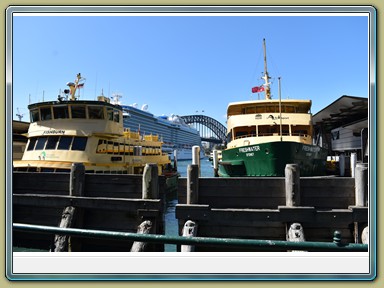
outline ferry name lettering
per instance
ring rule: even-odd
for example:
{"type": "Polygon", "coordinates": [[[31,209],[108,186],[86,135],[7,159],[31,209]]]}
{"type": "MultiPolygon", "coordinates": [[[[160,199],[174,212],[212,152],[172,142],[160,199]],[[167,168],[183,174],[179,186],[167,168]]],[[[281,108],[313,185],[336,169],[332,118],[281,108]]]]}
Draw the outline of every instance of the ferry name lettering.
{"type": "Polygon", "coordinates": [[[43,132],[43,135],[55,135],[60,134],[58,135],[63,135],[65,134],[65,130],[47,130],[43,132]]]}
{"type": "Polygon", "coordinates": [[[280,117],[279,115],[277,116],[273,116],[271,113],[266,119],[278,120],[281,119],[289,119],[289,117],[280,117]]]}
{"type": "Polygon", "coordinates": [[[302,150],[308,152],[318,152],[320,151],[320,147],[303,146],[302,146],[302,150]]]}
{"type": "Polygon", "coordinates": [[[239,152],[244,153],[258,151],[260,151],[260,147],[258,146],[252,146],[250,147],[243,147],[239,148],[239,152]]]}

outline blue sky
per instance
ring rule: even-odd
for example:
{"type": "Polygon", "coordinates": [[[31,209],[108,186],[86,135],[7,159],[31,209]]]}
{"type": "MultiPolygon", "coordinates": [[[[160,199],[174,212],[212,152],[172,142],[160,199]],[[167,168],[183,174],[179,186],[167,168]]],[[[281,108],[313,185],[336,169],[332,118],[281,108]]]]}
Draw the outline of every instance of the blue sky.
{"type": "Polygon", "coordinates": [[[264,69],[262,39],[266,38],[268,69],[272,82],[272,97],[278,100],[278,84],[277,77],[281,77],[282,99],[312,99],[312,112],[316,113],[343,95],[368,97],[368,18],[356,16],[281,16],[254,16],[84,16],[14,16],[13,21],[13,118],[16,119],[17,107],[24,116],[22,121],[29,121],[28,104],[44,100],[56,100],[60,90],[65,90],[67,82],[74,81],[76,74],[80,72],[86,81],[81,93],[81,100],[95,99],[103,90],[106,97],[120,92],[123,104],[148,104],[150,112],[156,115],[180,115],[205,114],[225,124],[226,109],[229,102],[258,99],[258,93],[251,93],[251,88],[262,84],[261,76],[264,69]]]}

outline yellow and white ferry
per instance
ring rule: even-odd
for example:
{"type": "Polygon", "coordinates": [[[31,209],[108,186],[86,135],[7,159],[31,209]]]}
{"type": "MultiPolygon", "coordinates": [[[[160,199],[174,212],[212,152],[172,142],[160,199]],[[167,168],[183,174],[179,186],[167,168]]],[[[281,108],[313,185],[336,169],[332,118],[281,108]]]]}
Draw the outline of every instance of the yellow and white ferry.
{"type": "Polygon", "coordinates": [[[64,94],[59,96],[57,101],[41,102],[29,105],[31,123],[26,134],[28,141],[26,148],[21,160],[13,161],[14,171],[43,172],[65,172],[70,170],[73,163],[83,163],[87,173],[141,174],[146,163],[154,163],[158,165],[159,175],[164,174],[169,167],[171,162],[168,155],[162,152],[162,143],[157,135],[140,135],[140,132],[135,132],[123,128],[123,111],[121,106],[110,103],[109,97],[99,96],[97,100],[78,100],[75,95],[76,91],[85,83],[79,72],[75,81],[67,83],[68,89],[64,89],[64,94]]]}

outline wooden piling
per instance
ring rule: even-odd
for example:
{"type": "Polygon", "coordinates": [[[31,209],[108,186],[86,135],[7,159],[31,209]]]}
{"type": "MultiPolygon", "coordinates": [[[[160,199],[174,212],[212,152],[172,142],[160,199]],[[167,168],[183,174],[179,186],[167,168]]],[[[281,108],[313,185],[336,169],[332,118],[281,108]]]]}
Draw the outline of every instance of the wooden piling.
{"type": "Polygon", "coordinates": [[[159,197],[158,173],[158,168],[156,164],[146,164],[144,170],[142,178],[142,199],[158,199],[159,197]]]}
{"type": "MultiPolygon", "coordinates": [[[[56,252],[65,252],[72,249],[69,249],[69,239],[70,237],[66,235],[55,235],[54,240],[54,246],[51,250],[51,251],[56,252]]],[[[74,218],[75,208],[71,206],[69,206],[64,208],[62,215],[61,221],[59,225],[60,228],[70,228],[73,226],[73,222],[74,218]]]]}
{"type": "Polygon", "coordinates": [[[285,168],[285,173],[286,205],[289,207],[300,206],[300,170],[298,165],[296,164],[287,164],[285,168]]]}
{"type": "Polygon", "coordinates": [[[197,204],[198,202],[198,197],[199,177],[199,169],[198,165],[192,164],[193,165],[188,165],[187,172],[187,203],[185,204],[197,204]]]}
{"type": "Polygon", "coordinates": [[[355,178],[355,205],[359,207],[369,206],[368,205],[367,200],[368,202],[368,164],[366,163],[359,163],[356,165],[355,178]]]}
{"type": "MultiPolygon", "coordinates": [[[[138,225],[137,234],[150,234],[150,233],[152,226],[152,222],[147,220],[138,225]]],[[[141,242],[135,241],[132,246],[130,252],[144,252],[147,246],[147,242],[141,242]]]]}
{"type": "Polygon", "coordinates": [[[361,239],[363,244],[369,244],[369,226],[366,226],[363,230],[361,235],[361,239]]]}
{"type": "MultiPolygon", "coordinates": [[[[197,225],[194,221],[188,220],[184,225],[183,229],[183,233],[182,236],[185,237],[195,237],[197,234],[197,225]]],[[[182,245],[181,248],[181,252],[194,252],[195,250],[195,246],[191,245],[182,245]]]]}
{"type": "Polygon", "coordinates": [[[192,147],[192,163],[193,165],[197,165],[198,167],[198,176],[200,177],[201,173],[200,175],[200,146],[195,145],[195,146],[192,147]]]}
{"type": "MultiPolygon", "coordinates": [[[[292,223],[289,228],[287,234],[286,240],[289,242],[305,242],[305,238],[303,226],[299,223],[292,223]]],[[[290,251],[293,252],[305,252],[307,251],[295,250],[290,251]]]]}
{"type": "MultiPolygon", "coordinates": [[[[70,177],[69,192],[69,196],[76,196],[80,197],[84,195],[85,171],[85,166],[81,163],[73,163],[71,167],[70,177]]],[[[74,226],[75,221],[77,222],[77,226],[81,226],[83,221],[83,211],[81,208],[77,208],[70,206],[66,206],[63,210],[59,227],[64,228],[70,228],[74,226]]],[[[54,235],[54,248],[51,250],[55,252],[74,251],[79,250],[79,243],[74,242],[71,237],[64,235],[54,235]]]]}

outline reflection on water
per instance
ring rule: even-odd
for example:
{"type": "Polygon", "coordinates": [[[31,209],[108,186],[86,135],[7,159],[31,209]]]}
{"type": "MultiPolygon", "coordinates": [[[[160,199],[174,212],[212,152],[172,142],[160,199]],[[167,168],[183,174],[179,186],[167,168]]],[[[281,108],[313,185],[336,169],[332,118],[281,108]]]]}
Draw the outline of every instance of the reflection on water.
{"type": "MultiPolygon", "coordinates": [[[[178,227],[178,222],[175,216],[175,208],[177,204],[177,193],[169,193],[166,198],[165,223],[165,235],[170,236],[179,236],[178,227]]],[[[205,159],[201,159],[200,166],[200,172],[201,177],[213,177],[214,175],[212,164],[207,158],[203,158],[205,159]]],[[[187,167],[192,163],[191,160],[185,160],[183,161],[178,161],[178,170],[182,178],[183,177],[187,177],[187,167]]],[[[165,244],[165,252],[177,252],[176,245],[170,244],[165,244]]]]}

